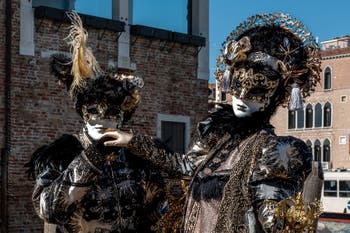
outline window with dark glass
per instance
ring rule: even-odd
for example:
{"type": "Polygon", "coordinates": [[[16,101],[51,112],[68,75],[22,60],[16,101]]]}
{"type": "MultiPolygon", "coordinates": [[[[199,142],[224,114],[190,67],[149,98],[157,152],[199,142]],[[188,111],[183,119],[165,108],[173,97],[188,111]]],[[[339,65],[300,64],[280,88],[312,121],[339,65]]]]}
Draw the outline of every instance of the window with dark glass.
{"type": "Polygon", "coordinates": [[[331,89],[331,70],[328,66],[325,70],[324,75],[324,89],[326,90],[331,89]]]}
{"type": "Polygon", "coordinates": [[[325,180],[324,183],[324,196],[327,197],[337,197],[337,181],[335,180],[325,180]]]}
{"type": "Polygon", "coordinates": [[[161,124],[161,137],[162,141],[164,141],[171,150],[178,153],[185,153],[185,123],[180,122],[162,121],[161,124]]]}
{"type": "Polygon", "coordinates": [[[183,33],[188,33],[187,20],[188,9],[187,11],[188,4],[188,0],[166,0],[168,1],[160,0],[132,0],[133,12],[133,18],[132,20],[134,25],[141,25],[163,29],[183,33]],[[143,3],[147,2],[147,4],[143,3]]]}
{"type": "Polygon", "coordinates": [[[324,107],[324,127],[330,127],[331,125],[331,104],[328,102],[327,102],[324,107]]]}
{"type": "Polygon", "coordinates": [[[346,102],[347,100],[347,96],[341,96],[341,102],[346,102]]]}
{"type": "Polygon", "coordinates": [[[212,97],[215,101],[216,97],[216,88],[211,89],[212,91],[212,97]]]}
{"type": "Polygon", "coordinates": [[[303,109],[299,110],[297,112],[297,128],[304,128],[304,114],[305,114],[303,109]]]}
{"type": "Polygon", "coordinates": [[[320,103],[317,103],[315,107],[315,127],[321,127],[322,125],[322,107],[320,103]]]}
{"type": "Polygon", "coordinates": [[[226,92],[222,92],[221,94],[222,98],[221,97],[222,101],[226,101],[226,92]]]}
{"type": "Polygon", "coordinates": [[[96,0],[90,1],[89,0],[88,5],[85,0],[76,0],[75,3],[75,10],[80,13],[104,18],[112,19],[112,0],[96,0]]]}
{"type": "Polygon", "coordinates": [[[216,92],[215,88],[208,88],[208,92],[209,96],[208,94],[209,99],[214,100],[215,100],[215,90],[216,92]]]}
{"type": "Polygon", "coordinates": [[[350,197],[350,180],[339,180],[339,197],[350,197]]]}
{"type": "Polygon", "coordinates": [[[33,7],[44,6],[58,9],[67,10],[71,10],[75,8],[75,0],[62,0],[58,1],[38,0],[34,0],[32,1],[32,5],[33,7]]]}
{"type": "Polygon", "coordinates": [[[213,93],[212,94],[212,89],[208,88],[208,97],[211,98],[213,93]]]}
{"type": "Polygon", "coordinates": [[[321,161],[321,150],[320,141],[318,140],[316,140],[314,146],[314,160],[317,161],[321,161]]]}
{"type": "Polygon", "coordinates": [[[308,128],[312,128],[313,126],[313,111],[311,103],[310,105],[309,103],[306,107],[305,116],[306,120],[305,123],[305,127],[308,128]]]}
{"type": "Polygon", "coordinates": [[[330,162],[330,141],[327,139],[326,139],[323,144],[323,162],[330,162]]]}
{"type": "Polygon", "coordinates": [[[293,111],[289,110],[288,113],[288,129],[294,129],[296,126],[296,122],[295,124],[296,119],[295,115],[295,111],[293,111]]]}
{"type": "Polygon", "coordinates": [[[312,142],[309,140],[306,141],[307,148],[309,153],[312,153],[312,142]]]}

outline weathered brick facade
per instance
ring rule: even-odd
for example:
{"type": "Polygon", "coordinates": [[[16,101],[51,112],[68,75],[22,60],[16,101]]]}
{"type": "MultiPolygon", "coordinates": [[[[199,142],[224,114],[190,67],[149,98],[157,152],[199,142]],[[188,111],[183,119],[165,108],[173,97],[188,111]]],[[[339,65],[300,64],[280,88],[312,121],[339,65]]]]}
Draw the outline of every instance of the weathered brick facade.
{"type": "MultiPolygon", "coordinates": [[[[50,74],[48,54],[54,51],[68,52],[68,47],[63,40],[67,35],[67,23],[46,19],[35,19],[34,39],[35,49],[35,56],[24,56],[19,54],[19,43],[20,37],[19,26],[20,4],[19,0],[12,0],[12,37],[11,46],[12,50],[11,79],[11,148],[6,166],[8,170],[7,177],[8,187],[8,232],[42,232],[43,222],[35,215],[31,201],[33,182],[26,177],[23,166],[29,159],[34,150],[44,144],[51,142],[64,133],[76,133],[81,127],[82,122],[76,113],[64,87],[58,86],[54,77],[50,74]]],[[[207,114],[207,101],[208,95],[207,80],[197,79],[197,46],[190,44],[183,44],[176,42],[168,42],[155,38],[148,38],[131,35],[130,59],[137,67],[136,74],[144,78],[145,85],[141,92],[142,102],[131,122],[137,132],[144,134],[156,135],[156,123],[157,113],[185,115],[190,117],[192,127],[207,114]]],[[[89,45],[93,50],[98,61],[106,68],[108,63],[117,61],[119,32],[87,27],[89,35],[89,45]]],[[[0,126],[0,146],[4,148],[4,110],[5,96],[4,92],[5,68],[5,1],[0,1],[0,126]]]]}

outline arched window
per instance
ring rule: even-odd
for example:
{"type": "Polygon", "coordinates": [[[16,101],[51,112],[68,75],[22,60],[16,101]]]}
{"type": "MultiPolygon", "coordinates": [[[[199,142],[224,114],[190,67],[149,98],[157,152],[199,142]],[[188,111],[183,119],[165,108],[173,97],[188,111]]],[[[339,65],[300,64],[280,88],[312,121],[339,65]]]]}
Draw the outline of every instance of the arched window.
{"type": "Polygon", "coordinates": [[[312,142],[309,140],[307,140],[306,143],[308,151],[308,152],[312,154],[312,142]]]}
{"type": "Polygon", "coordinates": [[[221,100],[224,101],[226,101],[226,92],[222,92],[221,95],[222,93],[221,98],[221,100]]]}
{"type": "Polygon", "coordinates": [[[323,116],[324,114],[324,127],[330,127],[331,125],[331,104],[328,102],[327,102],[324,107],[324,111],[323,116]]]}
{"type": "Polygon", "coordinates": [[[330,67],[327,67],[324,72],[324,90],[328,90],[331,89],[331,80],[332,76],[330,67]]]}
{"type": "Polygon", "coordinates": [[[331,157],[330,150],[330,141],[327,139],[326,138],[323,144],[323,162],[330,162],[330,155],[331,157]]]}
{"type": "Polygon", "coordinates": [[[295,113],[297,112],[289,110],[288,113],[288,129],[294,129],[296,126],[295,122],[296,120],[295,113]]]}
{"type": "Polygon", "coordinates": [[[321,148],[320,144],[321,145],[319,140],[316,140],[314,144],[314,160],[317,161],[321,161],[321,148]]]}
{"type": "Polygon", "coordinates": [[[306,128],[312,128],[313,126],[313,111],[311,103],[310,105],[309,103],[306,107],[305,116],[306,120],[305,125],[306,128]]]}
{"type": "Polygon", "coordinates": [[[317,103],[315,107],[315,127],[322,127],[322,107],[320,103],[317,103]]]}
{"type": "Polygon", "coordinates": [[[298,110],[297,113],[297,128],[304,128],[304,116],[305,112],[304,114],[304,109],[300,109],[302,110],[298,110]]]}

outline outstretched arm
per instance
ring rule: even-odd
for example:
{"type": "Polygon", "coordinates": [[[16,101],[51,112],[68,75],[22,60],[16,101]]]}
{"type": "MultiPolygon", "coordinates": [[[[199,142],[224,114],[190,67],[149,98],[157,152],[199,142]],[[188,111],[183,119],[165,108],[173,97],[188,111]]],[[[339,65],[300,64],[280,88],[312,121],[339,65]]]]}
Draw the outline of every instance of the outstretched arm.
{"type": "Polygon", "coordinates": [[[118,146],[127,147],[132,153],[150,161],[154,164],[162,169],[166,172],[170,174],[191,176],[195,170],[198,165],[203,161],[206,155],[207,151],[204,146],[200,141],[195,142],[191,147],[188,153],[184,154],[174,153],[162,142],[159,139],[148,136],[137,135],[135,136],[129,133],[118,131],[114,131],[105,133],[103,137],[112,138],[114,139],[107,141],[103,144],[106,146],[118,146]]]}

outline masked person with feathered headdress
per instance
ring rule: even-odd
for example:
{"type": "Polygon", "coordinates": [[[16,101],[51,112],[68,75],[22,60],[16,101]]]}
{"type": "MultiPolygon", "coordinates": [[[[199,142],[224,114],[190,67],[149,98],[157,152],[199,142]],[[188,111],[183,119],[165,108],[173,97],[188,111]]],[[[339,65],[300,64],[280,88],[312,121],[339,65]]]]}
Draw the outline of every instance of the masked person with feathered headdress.
{"type": "Polygon", "coordinates": [[[124,146],[134,153],[163,168],[163,170],[174,176],[188,175],[192,177],[184,209],[184,219],[181,231],[201,233],[256,232],[280,232],[286,227],[283,222],[275,221],[276,209],[273,204],[290,197],[296,197],[297,193],[303,190],[304,182],[311,170],[311,154],[303,141],[290,136],[276,136],[269,120],[279,105],[288,105],[292,111],[302,107],[302,97],[307,96],[319,80],[320,58],[317,44],[305,26],[288,15],[275,13],[251,16],[227,37],[217,61],[216,77],[223,90],[232,94],[232,105],[223,104],[205,120],[197,125],[197,134],[188,153],[184,155],[172,153],[156,139],[147,136],[135,135],[119,131],[108,132],[103,136],[115,138],[104,143],[109,146],[124,146]]]}
{"type": "Polygon", "coordinates": [[[68,15],[72,21],[68,41],[72,49],[72,58],[61,54],[53,55],[51,64],[53,72],[60,82],[64,83],[74,102],[76,110],[83,120],[85,125],[79,135],[65,135],[48,145],[43,146],[36,150],[30,162],[26,164],[28,171],[36,180],[33,196],[34,207],[38,215],[48,223],[56,224],[56,232],[124,232],[149,232],[160,216],[164,199],[163,181],[158,171],[153,168],[150,163],[134,156],[123,148],[106,148],[101,137],[106,131],[112,131],[122,127],[123,123],[129,120],[141,99],[137,89],[143,87],[143,79],[130,74],[108,74],[102,71],[92,53],[90,49],[86,47],[87,33],[83,28],[81,18],[74,11],[68,15]]]}

